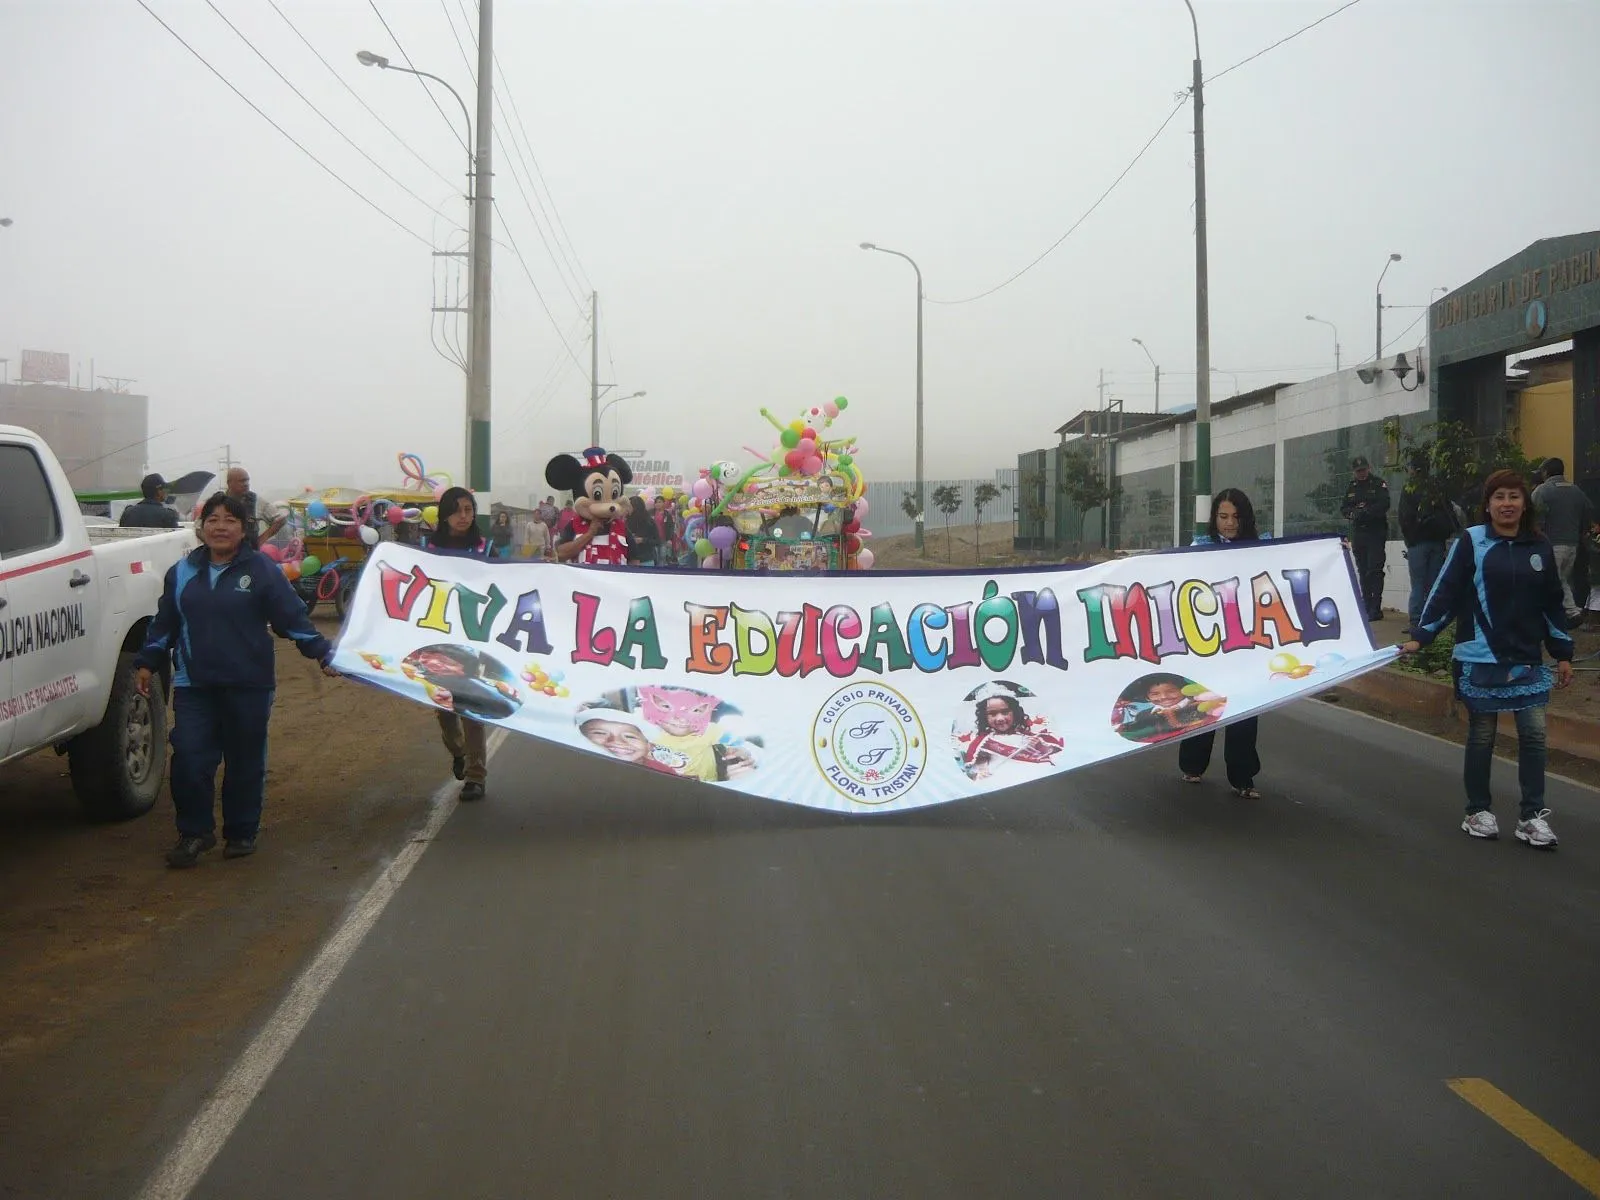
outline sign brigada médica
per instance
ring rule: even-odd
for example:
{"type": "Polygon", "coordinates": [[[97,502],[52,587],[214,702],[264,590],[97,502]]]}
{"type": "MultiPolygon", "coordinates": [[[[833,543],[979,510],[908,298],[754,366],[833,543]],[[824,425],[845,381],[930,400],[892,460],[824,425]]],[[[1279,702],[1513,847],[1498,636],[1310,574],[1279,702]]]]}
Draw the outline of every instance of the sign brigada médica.
{"type": "Polygon", "coordinates": [[[1376,647],[1365,622],[1349,560],[1336,537],[1153,553],[1090,566],[938,574],[875,572],[814,576],[604,568],[443,556],[392,543],[379,545],[365,568],[334,660],[338,670],[424,703],[617,760],[617,769],[694,778],[749,795],[849,813],[892,811],[958,800],[1164,744],[1278,706],[1387,663],[1395,651],[1376,647]]]}

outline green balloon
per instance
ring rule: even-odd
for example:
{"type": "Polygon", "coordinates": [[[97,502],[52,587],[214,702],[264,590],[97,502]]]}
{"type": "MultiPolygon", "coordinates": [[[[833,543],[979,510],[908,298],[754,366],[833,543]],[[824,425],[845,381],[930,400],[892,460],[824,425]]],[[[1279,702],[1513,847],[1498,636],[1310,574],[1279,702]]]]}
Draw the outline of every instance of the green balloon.
{"type": "Polygon", "coordinates": [[[840,396],[835,399],[835,403],[839,409],[843,410],[848,407],[849,402],[847,398],[842,396],[840,396]]]}
{"type": "Polygon", "coordinates": [[[848,454],[841,454],[836,456],[836,460],[839,465],[847,467],[852,465],[853,461],[853,457],[848,454]]]}
{"type": "Polygon", "coordinates": [[[800,433],[792,428],[785,428],[780,435],[780,440],[783,446],[788,449],[792,449],[796,447],[800,438],[800,433]]]}
{"type": "Polygon", "coordinates": [[[321,570],[322,564],[318,556],[314,555],[306,555],[300,564],[302,575],[314,575],[321,570]]]}
{"type": "Polygon", "coordinates": [[[705,559],[715,552],[715,546],[707,538],[698,538],[694,544],[694,549],[698,558],[705,559]]]}

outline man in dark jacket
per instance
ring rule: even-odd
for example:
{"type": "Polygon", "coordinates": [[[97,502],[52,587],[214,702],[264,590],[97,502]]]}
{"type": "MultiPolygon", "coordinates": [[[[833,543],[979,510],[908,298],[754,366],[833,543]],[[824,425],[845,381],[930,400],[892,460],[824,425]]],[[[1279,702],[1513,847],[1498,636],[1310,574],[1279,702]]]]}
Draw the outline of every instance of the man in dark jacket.
{"type": "Polygon", "coordinates": [[[1574,582],[1580,545],[1596,522],[1596,508],[1584,491],[1566,479],[1564,460],[1550,457],[1543,465],[1541,472],[1545,479],[1533,490],[1532,498],[1542,531],[1552,544],[1557,572],[1562,582],[1564,607],[1569,624],[1581,619],[1583,607],[1574,582]]]}
{"type": "Polygon", "coordinates": [[[141,482],[142,500],[128,506],[122,514],[118,524],[123,528],[149,528],[176,529],[179,524],[177,513],[166,504],[166,483],[160,474],[146,475],[141,482]]]}
{"type": "Polygon", "coordinates": [[[305,607],[276,563],[245,543],[248,510],[238,498],[218,493],[205,502],[199,522],[203,545],[168,570],[157,612],[136,659],[138,691],[148,695],[150,675],[171,666],[175,720],[171,736],[173,751],[170,782],[179,837],[166,859],[171,867],[190,867],[216,843],[213,807],[217,769],[226,763],[222,793],[224,857],[236,858],[254,854],[263,805],[268,727],[275,689],[275,645],[272,630],[292,640],[303,656],[321,663],[329,675],[332,646],[309,622],[305,607]]]}
{"type": "Polygon", "coordinates": [[[1454,511],[1442,488],[1430,475],[1428,458],[1423,452],[1415,452],[1408,463],[1408,479],[1399,501],[1398,518],[1405,546],[1410,582],[1408,616],[1412,627],[1419,625],[1424,604],[1445,561],[1446,543],[1458,531],[1454,511]]]}
{"type": "Polygon", "coordinates": [[[1389,511],[1391,500],[1387,483],[1371,473],[1369,460],[1363,456],[1357,456],[1350,462],[1354,476],[1341,506],[1341,515],[1351,524],[1350,539],[1369,621],[1381,621],[1389,511]]]}

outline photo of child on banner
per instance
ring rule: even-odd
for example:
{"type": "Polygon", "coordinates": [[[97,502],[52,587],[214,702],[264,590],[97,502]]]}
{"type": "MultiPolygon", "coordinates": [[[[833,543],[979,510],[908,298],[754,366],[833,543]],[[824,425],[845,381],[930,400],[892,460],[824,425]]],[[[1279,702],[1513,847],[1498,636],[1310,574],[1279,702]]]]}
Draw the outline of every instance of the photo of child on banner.
{"type": "Polygon", "coordinates": [[[1049,719],[1037,710],[1038,697],[1029,689],[1011,681],[999,680],[986,683],[964,695],[964,707],[958,710],[952,726],[952,740],[956,758],[967,777],[973,780],[1006,780],[1006,785],[1051,772],[1065,744],[1061,736],[1052,730],[1049,719]],[[1031,714],[1023,700],[1036,708],[1031,714]]]}
{"type": "Polygon", "coordinates": [[[401,673],[422,684],[434,705],[467,717],[488,720],[502,720],[511,716],[521,707],[522,699],[512,672],[497,660],[478,650],[457,644],[436,644],[422,647],[405,656],[400,665],[401,673]]]}
{"type": "Polygon", "coordinates": [[[1226,698],[1209,690],[1202,684],[1173,673],[1153,673],[1142,676],[1123,690],[1112,710],[1111,723],[1119,734],[1130,741],[1150,744],[1188,735],[1216,724],[1225,712],[1226,698]]]}
{"type": "Polygon", "coordinates": [[[758,765],[753,751],[764,743],[761,737],[742,734],[742,710],[716,696],[686,687],[644,686],[609,691],[581,707],[575,718],[580,732],[592,745],[615,758],[700,781],[726,781],[754,771],[758,765]]]}

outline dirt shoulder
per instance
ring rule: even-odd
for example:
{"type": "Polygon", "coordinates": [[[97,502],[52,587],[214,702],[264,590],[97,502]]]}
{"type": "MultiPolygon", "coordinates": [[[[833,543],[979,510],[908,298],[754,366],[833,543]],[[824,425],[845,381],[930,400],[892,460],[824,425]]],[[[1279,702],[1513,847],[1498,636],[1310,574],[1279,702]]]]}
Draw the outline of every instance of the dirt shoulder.
{"type": "Polygon", "coordinates": [[[0,1196],[60,1199],[133,1194],[164,1142],[192,1112],[348,905],[424,821],[429,798],[449,772],[431,711],[355,684],[326,679],[283,642],[280,647],[261,850],[251,859],[224,861],[213,851],[192,871],[170,871],[161,858],[176,836],[167,792],[147,816],[119,825],[88,825],[72,797],[65,759],[45,751],[0,772],[0,1196]]]}

